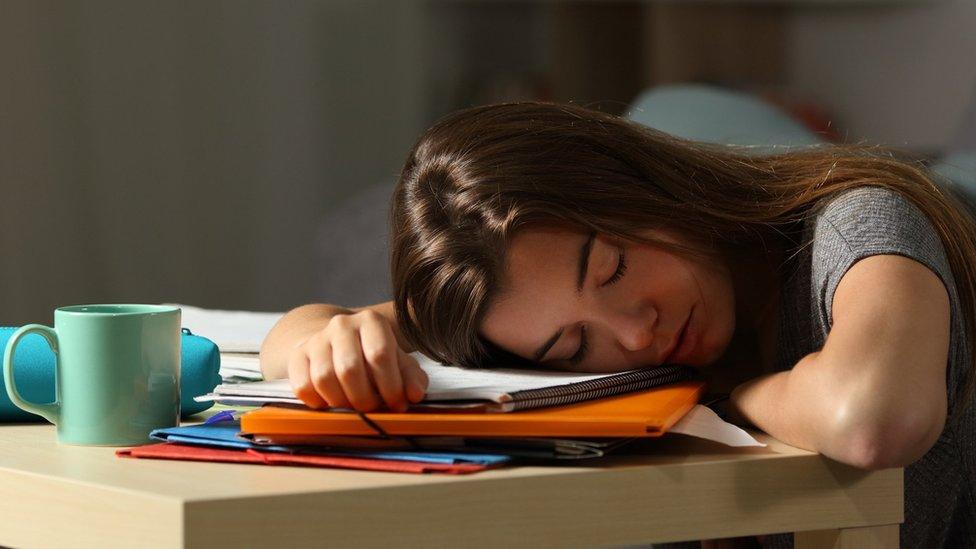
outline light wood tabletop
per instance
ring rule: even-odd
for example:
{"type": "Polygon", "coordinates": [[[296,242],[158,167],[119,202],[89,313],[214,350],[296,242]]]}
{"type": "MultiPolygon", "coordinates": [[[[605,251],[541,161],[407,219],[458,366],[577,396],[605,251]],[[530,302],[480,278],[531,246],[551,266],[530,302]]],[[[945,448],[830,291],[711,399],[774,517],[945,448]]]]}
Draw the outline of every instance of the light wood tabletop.
{"type": "Polygon", "coordinates": [[[796,547],[892,547],[898,544],[898,525],[903,519],[903,469],[862,472],[754,432],[767,448],[736,449],[680,435],[644,440],[608,457],[591,460],[516,465],[469,475],[427,475],[314,468],[116,458],[114,448],[59,445],[53,425],[0,425],[0,544],[16,547],[59,546],[82,547],[252,547],[264,545],[350,547],[601,547],[797,531],[796,547]]]}

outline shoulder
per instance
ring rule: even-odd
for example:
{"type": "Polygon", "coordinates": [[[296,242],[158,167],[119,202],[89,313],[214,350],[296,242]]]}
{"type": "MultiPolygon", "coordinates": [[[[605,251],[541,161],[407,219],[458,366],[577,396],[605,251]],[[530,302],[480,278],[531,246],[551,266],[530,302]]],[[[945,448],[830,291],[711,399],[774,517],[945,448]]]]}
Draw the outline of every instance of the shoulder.
{"type": "Polygon", "coordinates": [[[833,294],[844,275],[858,262],[868,257],[880,255],[898,255],[914,260],[936,274],[953,295],[954,280],[941,238],[930,220],[916,204],[898,192],[882,187],[858,187],[840,193],[822,202],[814,211],[814,215],[808,222],[812,224],[811,249],[811,283],[818,295],[824,329],[832,324],[832,306],[833,294]]]}
{"type": "Polygon", "coordinates": [[[856,262],[872,255],[900,255],[918,261],[944,278],[952,276],[941,238],[927,215],[910,199],[895,191],[880,187],[859,187],[842,192],[824,201],[814,210],[812,239],[814,270],[824,277],[840,275],[856,262]]]}
{"type": "Polygon", "coordinates": [[[917,205],[898,192],[882,187],[859,187],[842,192],[824,201],[817,210],[815,220],[814,241],[825,251],[864,257],[881,253],[893,253],[919,260],[929,258],[943,262],[944,256],[941,240],[929,219],[917,205]]]}

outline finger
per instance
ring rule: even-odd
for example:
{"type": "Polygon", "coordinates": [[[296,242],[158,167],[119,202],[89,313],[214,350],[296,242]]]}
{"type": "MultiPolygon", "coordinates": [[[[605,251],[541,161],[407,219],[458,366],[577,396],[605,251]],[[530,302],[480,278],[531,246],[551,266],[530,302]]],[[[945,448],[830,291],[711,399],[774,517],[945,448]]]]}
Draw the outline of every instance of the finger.
{"type": "Polygon", "coordinates": [[[287,368],[289,377],[289,381],[295,395],[305,403],[309,407],[316,409],[325,407],[327,404],[316,391],[310,379],[308,359],[303,348],[298,348],[290,355],[287,368]]]}
{"type": "Polygon", "coordinates": [[[398,363],[397,346],[395,337],[389,326],[383,321],[366,321],[360,327],[360,339],[363,355],[375,386],[379,391],[389,409],[398,412],[406,411],[407,401],[398,363]]]}
{"type": "Polygon", "coordinates": [[[335,331],[331,339],[333,368],[347,398],[355,409],[361,411],[370,411],[374,409],[380,404],[380,400],[368,376],[365,360],[362,353],[358,331],[346,327],[335,331]]]}
{"type": "Polygon", "coordinates": [[[414,403],[422,401],[425,395],[429,380],[428,376],[419,365],[416,359],[398,347],[398,364],[409,401],[414,403]]]}
{"type": "Polygon", "coordinates": [[[333,366],[332,359],[332,346],[326,342],[322,347],[316,348],[310,352],[309,363],[310,378],[317,393],[332,407],[350,408],[351,404],[344,393],[333,366]]]}

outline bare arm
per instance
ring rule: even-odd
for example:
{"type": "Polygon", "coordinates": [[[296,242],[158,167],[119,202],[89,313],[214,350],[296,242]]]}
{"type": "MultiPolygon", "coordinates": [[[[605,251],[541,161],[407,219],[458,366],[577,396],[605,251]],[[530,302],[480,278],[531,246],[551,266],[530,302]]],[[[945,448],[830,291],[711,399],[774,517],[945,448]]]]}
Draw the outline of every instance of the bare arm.
{"type": "Polygon", "coordinates": [[[279,320],[265,339],[260,352],[261,371],[265,379],[275,379],[288,377],[287,364],[291,353],[311,336],[325,328],[333,316],[341,314],[352,314],[366,310],[373,310],[387,320],[392,328],[398,344],[406,353],[414,351],[405,341],[396,321],[392,302],[385,302],[369,306],[351,309],[329,304],[309,304],[298,307],[290,311],[279,320]]]}
{"type": "Polygon", "coordinates": [[[949,339],[949,299],[943,282],[924,265],[900,256],[876,255],[857,262],[841,279],[833,299],[833,326],[823,349],[802,359],[792,370],[757,378],[737,387],[731,396],[734,413],[787,443],[819,452],[838,461],[869,469],[907,465],[923,456],[936,441],[944,427],[947,412],[946,373],[949,339]]]}

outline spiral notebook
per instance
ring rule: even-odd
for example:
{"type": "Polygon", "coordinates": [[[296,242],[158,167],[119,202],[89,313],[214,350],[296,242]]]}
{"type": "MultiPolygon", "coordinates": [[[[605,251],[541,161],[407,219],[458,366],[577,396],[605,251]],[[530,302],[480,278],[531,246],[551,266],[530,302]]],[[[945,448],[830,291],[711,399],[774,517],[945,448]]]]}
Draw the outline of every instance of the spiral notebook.
{"type": "MultiPolygon", "coordinates": [[[[411,405],[409,411],[422,411],[507,412],[569,404],[675,383],[695,377],[695,371],[689,367],[676,365],[637,369],[611,374],[588,374],[551,370],[537,370],[506,368],[476,369],[443,365],[415,352],[415,356],[430,380],[425,398],[421,403],[411,405]]],[[[201,401],[211,400],[231,405],[260,405],[268,403],[303,405],[302,401],[295,396],[287,379],[248,383],[226,384],[218,385],[212,393],[196,398],[201,401]]]]}
{"type": "Polygon", "coordinates": [[[696,405],[704,387],[702,381],[685,381],[655,388],[544,409],[525,410],[509,414],[462,413],[415,413],[369,412],[367,422],[364,414],[267,406],[245,413],[241,418],[242,436],[271,438],[289,435],[294,437],[311,435],[412,437],[416,436],[507,437],[602,438],[633,437],[658,437],[667,432],[696,405]]]}

